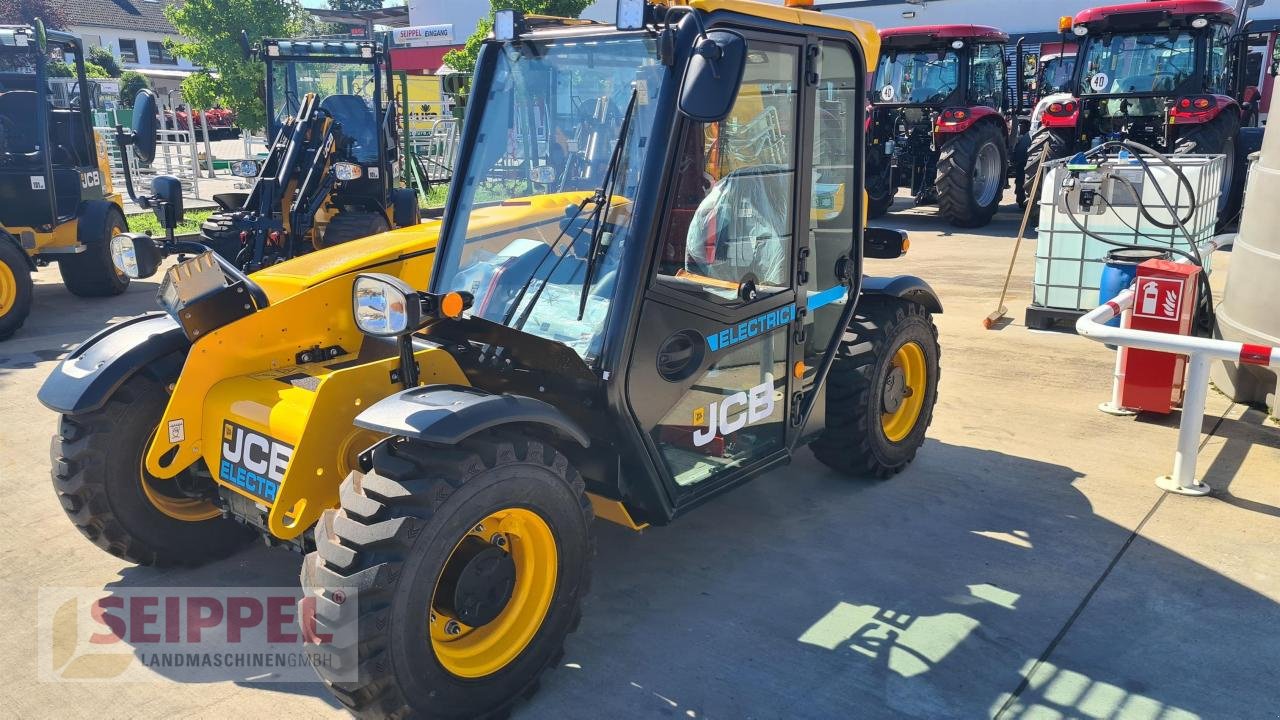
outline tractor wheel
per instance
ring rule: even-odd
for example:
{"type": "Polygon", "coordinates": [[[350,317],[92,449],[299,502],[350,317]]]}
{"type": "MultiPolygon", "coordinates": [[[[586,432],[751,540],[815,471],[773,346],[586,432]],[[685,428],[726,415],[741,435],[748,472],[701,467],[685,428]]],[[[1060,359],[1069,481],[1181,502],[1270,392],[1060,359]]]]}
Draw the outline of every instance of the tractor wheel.
{"type": "Polygon", "coordinates": [[[1237,113],[1226,110],[1210,121],[1193,128],[1180,138],[1175,147],[1175,154],[1193,153],[1200,154],[1225,154],[1225,158],[1217,209],[1218,231],[1231,223],[1238,212],[1242,198],[1232,192],[1235,188],[1234,177],[1236,170],[1235,142],[1240,129],[1240,122],[1237,113]]]}
{"type": "Polygon", "coordinates": [[[33,284],[28,260],[24,252],[4,233],[0,230],[0,341],[9,338],[22,326],[30,311],[33,295],[33,284]]]}
{"type": "Polygon", "coordinates": [[[502,716],[518,698],[533,693],[541,673],[562,658],[564,639],[579,625],[582,598],[587,591],[594,545],[591,529],[593,513],[578,472],[553,447],[520,433],[497,431],[448,449],[405,439],[391,439],[373,448],[371,473],[352,472],[341,486],[341,508],[326,510],[315,527],[316,551],[306,557],[300,578],[307,597],[316,597],[316,630],[327,635],[344,619],[338,589],[358,587],[358,666],[316,666],[333,695],[358,717],[472,718],[502,716]]]}
{"type": "Polygon", "coordinates": [[[892,206],[895,198],[897,189],[893,182],[893,166],[886,163],[886,167],[882,171],[874,173],[874,177],[869,177],[866,187],[868,198],[868,219],[874,219],[884,216],[892,206]]]}
{"type": "Polygon", "coordinates": [[[323,246],[328,247],[388,231],[390,228],[386,217],[383,213],[364,211],[341,211],[331,218],[323,234],[323,246]]]}
{"type": "Polygon", "coordinates": [[[111,239],[116,235],[127,231],[128,226],[122,211],[114,205],[106,213],[103,221],[87,227],[85,218],[81,217],[77,230],[78,240],[85,248],[82,252],[65,256],[59,262],[62,278],[67,289],[73,294],[80,297],[99,297],[119,295],[127,289],[131,279],[115,267],[111,255],[111,239]]]}
{"type": "Polygon", "coordinates": [[[828,378],[826,408],[827,428],[812,446],[816,458],[829,467],[846,475],[886,478],[902,470],[916,455],[932,419],[940,373],[937,331],[929,312],[917,303],[898,299],[876,298],[862,301],[854,321],[846,333],[828,378]]]}
{"type": "Polygon", "coordinates": [[[238,257],[244,243],[240,236],[243,229],[240,222],[242,213],[238,211],[211,214],[202,224],[201,229],[202,241],[211,249],[227,260],[233,263],[238,263],[238,257]]]}
{"type": "Polygon", "coordinates": [[[56,493],[69,518],[89,540],[110,554],[139,565],[197,565],[227,556],[256,536],[254,531],[221,516],[221,510],[208,499],[181,491],[202,486],[212,490],[212,479],[193,469],[169,481],[149,477],[143,466],[146,450],[162,417],[168,398],[163,385],[141,372],[124,383],[100,409],[72,416],[62,415],[51,446],[52,478],[56,493]]]}
{"type": "Polygon", "coordinates": [[[959,227],[972,228],[986,226],[999,207],[1007,173],[1007,150],[1004,137],[992,122],[981,122],[942,145],[937,165],[938,171],[936,184],[939,208],[952,224],[959,227]]]}
{"type": "MultiPolygon", "coordinates": [[[[1071,134],[1055,129],[1041,127],[1031,138],[1030,145],[1027,150],[1023,180],[1024,194],[1031,205],[1030,224],[1038,223],[1040,197],[1031,197],[1036,176],[1041,170],[1041,156],[1047,146],[1048,152],[1045,162],[1063,158],[1070,154],[1072,142],[1071,134]]],[[[1038,190],[1042,192],[1047,182],[1046,178],[1041,178],[1038,190]]]]}

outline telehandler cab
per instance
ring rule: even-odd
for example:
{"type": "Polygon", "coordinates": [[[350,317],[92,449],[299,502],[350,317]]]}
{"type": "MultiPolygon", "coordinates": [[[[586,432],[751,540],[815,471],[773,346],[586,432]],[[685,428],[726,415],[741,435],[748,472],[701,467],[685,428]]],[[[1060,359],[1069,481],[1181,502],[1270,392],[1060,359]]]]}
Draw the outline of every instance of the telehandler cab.
{"type": "Polygon", "coordinates": [[[420,219],[415,191],[394,186],[398,132],[389,54],[384,45],[370,40],[266,39],[255,49],[241,36],[247,55],[259,57],[265,64],[265,101],[272,139],[265,161],[243,160],[232,166],[233,175],[256,180],[250,193],[227,193],[214,197],[223,209],[202,224],[203,242],[242,269],[250,272],[304,253],[400,227],[415,225],[420,219]]]}
{"type": "MultiPolygon", "coordinates": [[[[316,604],[317,636],[358,623],[357,656],[319,669],[336,698],[361,717],[475,717],[503,714],[559,658],[589,585],[595,516],[635,529],[664,524],[788,460],[806,444],[828,466],[852,476],[890,477],[913,459],[932,418],[939,374],[935,292],[920,278],[865,276],[864,259],[899,257],[908,247],[902,232],[864,229],[865,85],[878,54],[878,36],[866,22],[744,0],[700,0],[670,8],[623,0],[617,26],[500,12],[480,55],[444,219],[329,248],[244,276],[201,254],[168,271],[160,295],[167,312],[127,320],[88,340],[61,363],[40,391],[40,401],[62,414],[52,448],[54,485],[73,522],[97,545],[133,563],[197,563],[230,553],[252,534],[306,552],[301,583],[316,604]]],[[[142,273],[159,261],[122,235],[120,263],[142,273]]],[[[176,195],[162,183],[152,205],[169,208],[176,195]]]]}
{"type": "Polygon", "coordinates": [[[103,143],[94,133],[82,42],[76,35],[46,30],[38,18],[32,25],[0,26],[0,339],[8,338],[22,326],[30,311],[33,295],[32,273],[38,267],[57,261],[67,290],[81,297],[115,296],[126,289],[130,280],[113,266],[109,250],[110,238],[127,228],[119,194],[112,189],[109,161],[103,143]],[[53,94],[49,81],[49,64],[56,59],[72,63],[76,78],[67,95],[53,94]]]}

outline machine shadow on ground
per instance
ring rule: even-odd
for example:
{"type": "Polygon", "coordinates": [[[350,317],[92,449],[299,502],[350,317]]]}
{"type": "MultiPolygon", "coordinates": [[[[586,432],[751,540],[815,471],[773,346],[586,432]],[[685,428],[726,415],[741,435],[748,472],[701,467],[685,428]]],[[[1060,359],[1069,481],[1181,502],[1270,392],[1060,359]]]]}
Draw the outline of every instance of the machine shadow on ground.
{"type": "MultiPolygon", "coordinates": [[[[1280,611],[1272,601],[1093,513],[1090,503],[1073,485],[1080,475],[1070,467],[929,440],[912,466],[890,482],[850,479],[830,473],[803,451],[792,466],[769,474],[665,527],[635,533],[597,522],[598,552],[581,630],[570,638],[562,667],[542,679],[542,691],[516,711],[519,717],[971,718],[1020,716],[1035,709],[1101,717],[1094,710],[1139,708],[1209,717],[1231,716],[1231,692],[1203,692],[1183,680],[1150,684],[1130,678],[1124,647],[1158,634],[1169,645],[1206,643],[1201,626],[1169,617],[1189,605],[1246,610],[1251,621],[1233,637],[1213,637],[1225,654],[1256,658],[1260,667],[1280,665],[1273,634],[1258,629],[1280,626],[1280,611]],[[1137,575],[1112,598],[1100,591],[1090,608],[1103,604],[1102,620],[1076,633],[1103,633],[1087,664],[1054,654],[1036,664],[1124,547],[1128,551],[1112,573],[1137,575]],[[1143,589],[1158,584],[1163,604],[1152,606],[1143,589]],[[1015,698],[1010,698],[1033,667],[1039,669],[1015,698]]],[[[107,589],[154,586],[290,586],[297,582],[298,554],[258,547],[208,567],[189,570],[126,569],[107,589]]],[[[1172,678],[1199,672],[1206,683],[1222,685],[1232,663],[1205,663],[1201,656],[1169,657],[1159,674],[1172,678]]],[[[321,685],[245,683],[246,687],[327,698],[321,685]]]]}

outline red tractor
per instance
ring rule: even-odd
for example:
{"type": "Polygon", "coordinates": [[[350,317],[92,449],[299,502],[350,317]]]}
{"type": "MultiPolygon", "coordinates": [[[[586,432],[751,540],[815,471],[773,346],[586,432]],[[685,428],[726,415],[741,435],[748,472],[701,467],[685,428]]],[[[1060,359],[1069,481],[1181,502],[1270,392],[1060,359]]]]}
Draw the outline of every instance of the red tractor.
{"type": "Polygon", "coordinates": [[[986,226],[999,207],[1006,181],[1013,129],[1007,115],[1011,110],[1006,83],[1005,45],[1009,36],[994,27],[968,25],[901,27],[881,31],[881,54],[869,95],[872,106],[866,185],[870,218],[882,215],[890,208],[899,187],[910,187],[916,206],[935,203],[952,225],[968,228],[986,226]]]}
{"type": "Polygon", "coordinates": [[[1248,7],[1261,4],[1262,0],[1239,0],[1238,9],[1217,0],[1157,0],[1083,10],[1071,20],[1071,30],[1080,44],[1072,78],[1063,93],[1041,99],[1026,160],[1024,184],[1028,187],[1033,183],[1046,147],[1048,160],[1068,157],[1108,141],[1132,140],[1165,153],[1224,154],[1226,161],[1218,215],[1221,227],[1233,221],[1242,199],[1247,153],[1260,147],[1262,129],[1257,127],[1259,91],[1246,76],[1247,48],[1242,30],[1248,7]]]}

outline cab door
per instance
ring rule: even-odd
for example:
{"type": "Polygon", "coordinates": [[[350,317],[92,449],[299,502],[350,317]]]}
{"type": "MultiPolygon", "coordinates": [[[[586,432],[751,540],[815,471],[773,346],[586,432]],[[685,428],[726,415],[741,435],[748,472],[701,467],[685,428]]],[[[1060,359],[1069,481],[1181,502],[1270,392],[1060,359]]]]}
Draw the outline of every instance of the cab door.
{"type": "Polygon", "coordinates": [[[735,106],[726,119],[715,123],[682,122],[670,185],[627,378],[629,404],[667,485],[677,511],[786,459],[799,436],[802,393],[814,380],[809,362],[826,353],[849,288],[835,277],[836,258],[850,255],[853,217],[861,217],[861,187],[853,185],[854,161],[847,148],[862,138],[862,130],[837,142],[842,120],[861,116],[856,107],[861,75],[852,71],[831,97],[847,95],[844,108],[828,119],[826,136],[814,135],[822,44],[814,37],[746,33],[749,59],[735,106]],[[819,140],[845,149],[827,157],[833,167],[815,168],[812,159],[819,140]],[[820,314],[810,309],[810,293],[823,290],[819,303],[832,306],[820,314]]]}

